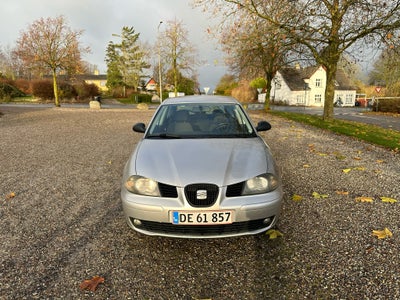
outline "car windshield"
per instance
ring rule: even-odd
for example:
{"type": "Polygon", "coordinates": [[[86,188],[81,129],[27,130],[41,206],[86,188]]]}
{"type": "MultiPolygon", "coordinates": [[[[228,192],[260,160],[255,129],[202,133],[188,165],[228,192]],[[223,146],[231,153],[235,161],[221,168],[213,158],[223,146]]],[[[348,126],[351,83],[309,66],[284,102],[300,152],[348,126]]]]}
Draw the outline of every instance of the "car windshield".
{"type": "Polygon", "coordinates": [[[161,106],[154,118],[149,126],[146,138],[224,138],[247,137],[254,137],[256,134],[248,118],[240,105],[234,103],[230,104],[207,103],[203,104],[197,103],[183,103],[181,104],[171,104],[161,106]]]}

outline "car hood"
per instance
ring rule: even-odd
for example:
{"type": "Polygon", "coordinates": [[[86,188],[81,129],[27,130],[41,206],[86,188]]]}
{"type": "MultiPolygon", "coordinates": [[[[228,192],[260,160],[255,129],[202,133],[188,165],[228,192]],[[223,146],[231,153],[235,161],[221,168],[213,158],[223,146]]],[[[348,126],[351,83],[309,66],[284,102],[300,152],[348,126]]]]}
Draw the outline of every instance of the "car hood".
{"type": "Polygon", "coordinates": [[[274,173],[274,164],[270,151],[268,147],[260,137],[236,139],[171,139],[167,140],[151,139],[144,139],[139,143],[128,164],[127,176],[135,174],[147,177],[163,183],[182,187],[188,184],[195,183],[211,183],[223,186],[243,181],[263,173],[269,172],[274,173]]]}

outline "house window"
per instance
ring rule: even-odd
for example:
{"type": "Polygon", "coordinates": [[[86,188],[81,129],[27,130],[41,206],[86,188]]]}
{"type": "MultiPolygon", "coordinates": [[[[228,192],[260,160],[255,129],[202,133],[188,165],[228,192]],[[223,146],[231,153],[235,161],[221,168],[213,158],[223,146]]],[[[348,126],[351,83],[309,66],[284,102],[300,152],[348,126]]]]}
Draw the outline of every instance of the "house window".
{"type": "Polygon", "coordinates": [[[316,94],[314,99],[315,103],[321,103],[322,99],[322,95],[320,94],[316,94]]]}
{"type": "Polygon", "coordinates": [[[304,99],[303,95],[297,95],[297,104],[303,104],[304,103],[304,99]]]}
{"type": "Polygon", "coordinates": [[[346,94],[345,103],[348,104],[353,104],[353,98],[352,94],[346,94]]]}
{"type": "Polygon", "coordinates": [[[322,85],[322,80],[318,78],[315,80],[315,86],[317,87],[321,87],[322,85]]]}

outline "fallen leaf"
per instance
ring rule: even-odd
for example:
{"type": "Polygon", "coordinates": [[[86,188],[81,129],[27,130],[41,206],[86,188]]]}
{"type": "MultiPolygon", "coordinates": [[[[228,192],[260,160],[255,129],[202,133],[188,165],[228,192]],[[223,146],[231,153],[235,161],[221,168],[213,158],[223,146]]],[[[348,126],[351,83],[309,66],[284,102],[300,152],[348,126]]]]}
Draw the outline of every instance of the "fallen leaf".
{"type": "Polygon", "coordinates": [[[327,198],[330,196],[327,194],[320,194],[316,192],[313,192],[312,195],[313,197],[318,199],[323,198],[327,198]]]}
{"type": "Polygon", "coordinates": [[[387,197],[381,197],[379,198],[383,201],[381,202],[390,203],[396,203],[397,201],[396,199],[387,197]]]}
{"type": "Polygon", "coordinates": [[[266,233],[268,236],[269,234],[269,239],[276,239],[278,237],[282,237],[283,235],[280,231],[273,229],[269,229],[266,233]]]}
{"type": "Polygon", "coordinates": [[[389,238],[392,237],[393,234],[392,233],[388,228],[383,229],[385,230],[374,230],[372,231],[374,236],[375,236],[379,239],[389,238]]]}
{"type": "Polygon", "coordinates": [[[93,292],[95,291],[99,283],[104,283],[104,278],[99,276],[95,276],[90,279],[84,280],[80,285],[81,290],[89,290],[93,292]]]}
{"type": "Polygon", "coordinates": [[[292,200],[296,202],[298,202],[302,200],[304,198],[300,195],[295,194],[292,196],[292,200]]]}
{"type": "Polygon", "coordinates": [[[344,173],[348,173],[353,169],[349,168],[346,168],[348,169],[342,169],[342,172],[344,173]]]}
{"type": "Polygon", "coordinates": [[[336,194],[341,195],[349,195],[349,192],[347,191],[336,191],[336,194]]]}
{"type": "Polygon", "coordinates": [[[385,162],[383,161],[385,160],[376,160],[376,162],[380,164],[385,162]]]}
{"type": "Polygon", "coordinates": [[[335,158],[339,160],[343,160],[346,159],[346,156],[345,156],[339,152],[334,152],[333,155],[334,153],[335,158]]]}
{"type": "Polygon", "coordinates": [[[367,197],[361,196],[363,197],[357,197],[354,199],[358,202],[372,203],[373,202],[373,198],[371,197],[367,197]]]}
{"type": "Polygon", "coordinates": [[[353,157],[354,160],[361,160],[361,158],[359,157],[353,157]]]}
{"type": "Polygon", "coordinates": [[[365,171],[365,167],[356,167],[352,169],[360,171],[365,171]]]}
{"type": "Polygon", "coordinates": [[[316,153],[320,156],[326,156],[329,154],[318,152],[320,153],[316,153]]]}
{"type": "Polygon", "coordinates": [[[308,164],[305,164],[304,163],[303,168],[309,168],[312,167],[308,164]]]}
{"type": "Polygon", "coordinates": [[[8,194],[7,193],[6,198],[8,200],[14,198],[16,196],[15,192],[12,192],[8,194]]]}

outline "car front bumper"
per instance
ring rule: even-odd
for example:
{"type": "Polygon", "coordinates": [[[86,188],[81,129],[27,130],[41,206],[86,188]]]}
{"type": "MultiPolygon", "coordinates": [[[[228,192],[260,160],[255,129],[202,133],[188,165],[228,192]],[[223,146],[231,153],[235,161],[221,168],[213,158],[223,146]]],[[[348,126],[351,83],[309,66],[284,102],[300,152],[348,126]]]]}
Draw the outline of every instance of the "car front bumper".
{"type": "MultiPolygon", "coordinates": [[[[178,192],[178,198],[167,198],[143,196],[132,194],[122,187],[121,194],[123,209],[128,225],[136,231],[147,235],[172,237],[181,238],[212,238],[231,237],[256,234],[266,231],[274,226],[278,220],[281,208],[283,192],[281,186],[279,188],[269,193],[256,195],[236,197],[219,197],[215,204],[209,207],[192,207],[186,201],[182,191],[178,192]],[[192,225],[174,225],[171,219],[171,211],[199,212],[210,211],[232,211],[234,215],[232,224],[192,225]]],[[[226,191],[221,191],[220,194],[224,195],[226,191]]]]}

